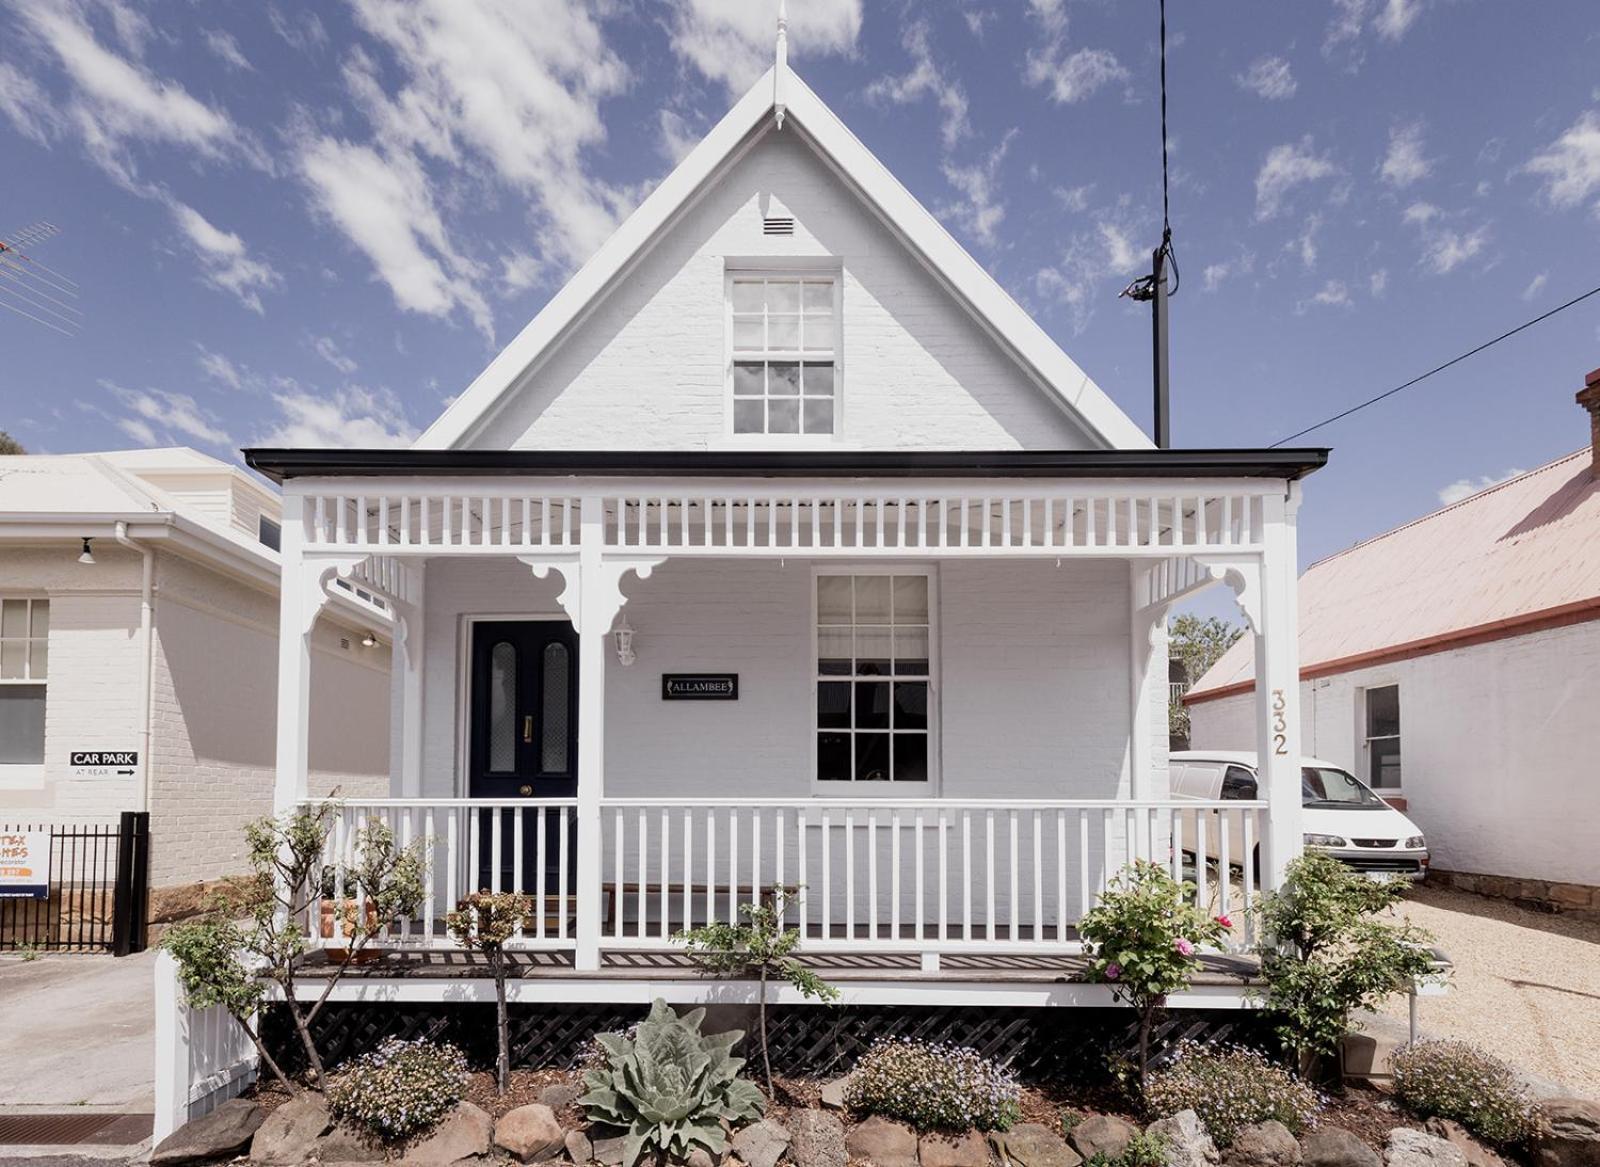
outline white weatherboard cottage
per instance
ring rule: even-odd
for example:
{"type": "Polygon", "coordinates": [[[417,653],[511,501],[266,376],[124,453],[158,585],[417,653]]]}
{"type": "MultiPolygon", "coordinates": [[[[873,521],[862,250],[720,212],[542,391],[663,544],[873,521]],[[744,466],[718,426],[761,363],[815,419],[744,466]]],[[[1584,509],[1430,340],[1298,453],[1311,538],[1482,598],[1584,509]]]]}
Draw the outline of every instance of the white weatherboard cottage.
{"type": "MultiPolygon", "coordinates": [[[[467,889],[525,890],[541,905],[519,943],[534,955],[512,991],[525,1001],[738,1000],[745,988],[700,979],[672,957],[674,933],[785,887],[807,952],[859,1003],[1106,1003],[1105,987],[1072,983],[1075,925],[1107,878],[1134,856],[1182,867],[1184,850],[1224,848],[1244,874],[1206,897],[1237,915],[1255,877],[1272,884],[1300,847],[1295,575],[1298,478],[1323,463],[1325,450],[1159,451],[784,65],[780,60],[410,450],[252,450],[248,460],[284,486],[277,806],[306,801],[311,632],[337,578],[355,573],[387,595],[397,615],[394,797],[346,801],[335,847],[373,814],[430,843],[434,881],[421,919],[398,923],[387,946],[413,954],[399,980],[377,965],[339,987],[346,1000],[460,1000],[488,990],[428,972],[449,962],[441,917],[467,889]],[[1267,761],[1262,801],[1175,805],[1167,791],[1165,618],[1173,602],[1217,580],[1232,588],[1258,639],[1257,741],[1267,761]]],[[[1199,986],[1180,1003],[1239,1004],[1238,980],[1199,986]]]]}

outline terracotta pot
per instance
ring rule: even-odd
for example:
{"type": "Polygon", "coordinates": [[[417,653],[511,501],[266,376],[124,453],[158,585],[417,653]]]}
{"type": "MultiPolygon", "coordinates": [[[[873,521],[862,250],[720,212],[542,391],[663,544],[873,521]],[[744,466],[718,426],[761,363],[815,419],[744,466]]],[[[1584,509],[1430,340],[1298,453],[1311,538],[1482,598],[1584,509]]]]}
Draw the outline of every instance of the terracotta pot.
{"type": "MultiPolygon", "coordinates": [[[[343,900],[324,899],[320,904],[319,932],[322,939],[332,939],[334,935],[334,916],[336,905],[340,908],[344,931],[347,936],[356,923],[357,902],[348,898],[343,900]]],[[[355,964],[365,964],[377,960],[381,955],[381,950],[373,946],[373,940],[369,939],[355,957],[355,964]]],[[[369,901],[364,909],[365,925],[369,935],[375,932],[378,926],[377,906],[369,901]]],[[[329,959],[343,962],[351,959],[348,948],[329,948],[325,950],[329,959]]]]}

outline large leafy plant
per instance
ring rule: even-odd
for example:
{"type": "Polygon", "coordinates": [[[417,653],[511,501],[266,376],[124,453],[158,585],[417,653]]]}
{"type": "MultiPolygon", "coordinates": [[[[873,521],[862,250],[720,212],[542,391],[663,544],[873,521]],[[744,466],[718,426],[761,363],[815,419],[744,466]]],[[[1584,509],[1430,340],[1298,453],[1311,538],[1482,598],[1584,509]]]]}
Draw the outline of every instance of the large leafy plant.
{"type": "Polygon", "coordinates": [[[584,1075],[589,1091],[579,1100],[591,1122],[624,1130],[623,1167],[633,1167],[648,1151],[658,1163],[685,1161],[695,1146],[720,1157],[726,1142],[723,1121],[736,1126],[760,1118],[766,1102],[756,1085],[737,1076],[745,1061],[729,1052],[744,1036],[741,1030],[706,1036],[699,1031],[706,1011],[698,1008],[680,1018],[658,998],[632,1040],[619,1034],[602,1034],[595,1039],[605,1052],[605,1063],[584,1075]]]}

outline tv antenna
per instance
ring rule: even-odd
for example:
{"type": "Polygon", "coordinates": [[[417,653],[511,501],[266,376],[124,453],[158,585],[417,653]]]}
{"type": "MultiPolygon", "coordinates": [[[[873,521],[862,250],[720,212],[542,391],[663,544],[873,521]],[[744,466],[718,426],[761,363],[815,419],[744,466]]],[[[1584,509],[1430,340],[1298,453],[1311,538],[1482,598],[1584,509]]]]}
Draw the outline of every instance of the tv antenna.
{"type": "Polygon", "coordinates": [[[31,253],[33,248],[59,234],[61,229],[48,222],[38,221],[0,240],[0,307],[68,337],[75,335],[82,323],[82,312],[77,306],[79,291],[77,284],[61,273],[35,259],[31,253]]]}

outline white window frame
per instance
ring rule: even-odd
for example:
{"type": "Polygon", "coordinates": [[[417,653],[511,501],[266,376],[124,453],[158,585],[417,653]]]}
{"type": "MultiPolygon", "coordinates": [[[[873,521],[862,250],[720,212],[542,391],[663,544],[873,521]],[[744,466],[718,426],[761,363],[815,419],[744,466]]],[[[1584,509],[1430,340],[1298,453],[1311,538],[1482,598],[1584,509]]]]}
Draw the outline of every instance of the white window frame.
{"type": "Polygon", "coordinates": [[[1368,786],[1381,796],[1385,794],[1394,795],[1402,793],[1404,781],[1403,740],[1403,716],[1399,682],[1390,680],[1361,686],[1358,714],[1358,731],[1360,735],[1363,777],[1368,786]],[[1370,720],[1368,704],[1372,692],[1387,689],[1395,689],[1397,710],[1401,715],[1402,731],[1391,735],[1371,735],[1370,730],[1370,720]],[[1377,776],[1373,763],[1371,746],[1374,741],[1392,741],[1402,743],[1401,784],[1396,786],[1379,786],[1376,780],[1377,776]]]}
{"type": "MultiPolygon", "coordinates": [[[[48,653],[49,645],[49,634],[42,638],[31,635],[34,604],[50,604],[50,596],[38,594],[6,594],[0,597],[0,601],[24,601],[27,605],[25,620],[29,635],[20,638],[0,636],[0,641],[21,641],[30,646],[25,658],[24,670],[27,675],[19,678],[0,677],[0,686],[36,686],[44,689],[46,708],[48,718],[49,689],[48,666],[44,677],[35,678],[31,674],[33,668],[31,646],[35,641],[43,640],[48,653]]],[[[42,757],[40,762],[14,763],[0,762],[0,790],[15,789],[34,789],[42,786],[44,761],[42,757]]]]}
{"type": "Polygon", "coordinates": [[[939,798],[942,788],[942,718],[940,714],[940,615],[938,570],[935,564],[911,562],[891,565],[842,563],[812,566],[810,587],[809,725],[809,759],[812,796],[827,800],[855,798],[939,798]],[[928,579],[929,634],[927,762],[928,772],[927,782],[899,781],[822,780],[818,775],[818,714],[817,691],[819,683],[844,680],[853,683],[860,678],[837,675],[823,676],[819,670],[819,634],[818,579],[828,576],[898,576],[920,575],[928,579]]]}
{"type": "Polygon", "coordinates": [[[844,430],[843,289],[842,266],[836,261],[809,259],[787,265],[769,260],[758,267],[729,260],[724,271],[724,441],[730,444],[766,448],[777,446],[809,447],[839,444],[844,430]],[[735,353],[733,337],[733,286],[735,282],[754,279],[820,282],[827,279],[834,286],[832,299],[834,344],[831,354],[834,386],[832,432],[827,434],[737,433],[734,426],[734,365],[736,359],[767,362],[782,361],[804,362],[807,356],[814,358],[819,354],[792,350],[761,349],[735,353]]]}

